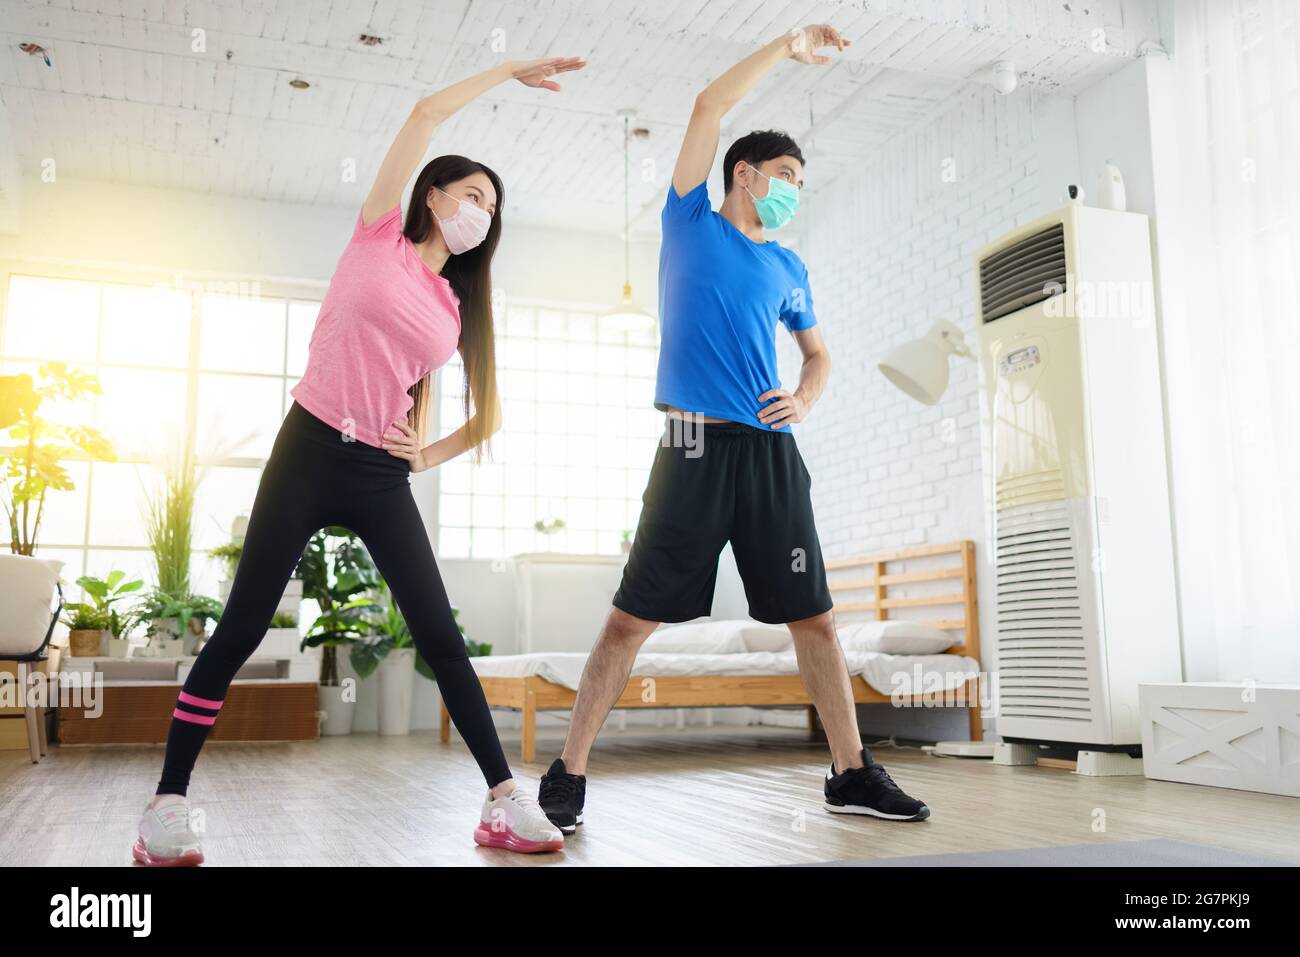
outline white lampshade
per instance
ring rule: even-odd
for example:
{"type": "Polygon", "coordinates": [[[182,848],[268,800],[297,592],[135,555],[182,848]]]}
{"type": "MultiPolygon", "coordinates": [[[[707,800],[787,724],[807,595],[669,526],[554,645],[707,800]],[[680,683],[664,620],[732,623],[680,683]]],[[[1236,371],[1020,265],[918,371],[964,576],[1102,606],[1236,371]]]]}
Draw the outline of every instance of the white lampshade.
{"type": "Polygon", "coordinates": [[[937,404],[941,400],[949,381],[949,355],[971,357],[960,329],[945,320],[937,320],[924,337],[907,342],[893,350],[886,359],[877,364],[880,371],[895,385],[911,397],[927,405],[937,404]]]}
{"type": "Polygon", "coordinates": [[[630,284],[625,283],[622,299],[602,315],[600,321],[603,326],[620,331],[635,331],[653,329],[656,323],[654,316],[638,304],[633,298],[630,284]]]}

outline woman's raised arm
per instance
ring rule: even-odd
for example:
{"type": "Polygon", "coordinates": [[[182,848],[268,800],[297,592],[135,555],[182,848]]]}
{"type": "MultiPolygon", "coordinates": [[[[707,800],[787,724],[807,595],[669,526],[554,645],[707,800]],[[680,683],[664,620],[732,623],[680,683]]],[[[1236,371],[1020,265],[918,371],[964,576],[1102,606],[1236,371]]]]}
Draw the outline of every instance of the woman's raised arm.
{"type": "Polygon", "coordinates": [[[419,101],[391,144],[363,206],[363,223],[368,225],[400,202],[402,193],[428,148],[433,132],[442,122],[483,93],[505,81],[513,79],[532,87],[558,91],[561,86],[548,78],[556,74],[580,69],[587,64],[582,57],[557,57],[525,61],[508,62],[457,82],[419,101]]]}

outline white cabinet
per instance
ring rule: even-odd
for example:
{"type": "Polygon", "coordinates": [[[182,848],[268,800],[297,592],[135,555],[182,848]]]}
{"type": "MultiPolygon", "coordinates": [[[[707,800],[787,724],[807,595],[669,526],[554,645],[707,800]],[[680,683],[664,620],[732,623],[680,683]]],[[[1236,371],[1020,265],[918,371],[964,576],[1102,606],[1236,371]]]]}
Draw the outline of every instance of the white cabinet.
{"type": "Polygon", "coordinates": [[[593,646],[610,608],[610,602],[620,583],[626,555],[588,555],[529,553],[515,556],[511,561],[515,581],[518,648],[520,653],[547,651],[588,652],[593,646]]]}

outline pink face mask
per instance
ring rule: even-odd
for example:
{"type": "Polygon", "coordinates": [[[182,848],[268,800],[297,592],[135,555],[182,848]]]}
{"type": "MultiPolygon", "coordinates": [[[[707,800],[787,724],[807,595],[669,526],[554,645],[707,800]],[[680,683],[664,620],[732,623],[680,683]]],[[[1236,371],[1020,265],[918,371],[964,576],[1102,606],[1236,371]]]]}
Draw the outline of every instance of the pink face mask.
{"type": "Polygon", "coordinates": [[[458,209],[455,215],[446,219],[439,218],[434,214],[449,250],[453,254],[461,254],[481,244],[487,236],[492,218],[490,214],[472,203],[460,200],[435,185],[435,188],[458,203],[458,209]]]}

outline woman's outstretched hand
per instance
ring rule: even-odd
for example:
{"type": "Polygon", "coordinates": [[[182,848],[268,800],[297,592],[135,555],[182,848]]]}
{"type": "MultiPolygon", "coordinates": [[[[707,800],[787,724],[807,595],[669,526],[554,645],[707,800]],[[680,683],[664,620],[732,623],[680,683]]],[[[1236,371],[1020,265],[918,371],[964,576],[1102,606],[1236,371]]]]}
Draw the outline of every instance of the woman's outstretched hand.
{"type": "Polygon", "coordinates": [[[512,67],[512,77],[527,86],[555,91],[560,91],[561,85],[547,78],[556,74],[581,69],[586,66],[586,60],[581,57],[555,57],[515,62],[512,67]]]}
{"type": "Polygon", "coordinates": [[[407,459],[412,472],[421,472],[430,466],[425,460],[417,435],[404,420],[394,420],[390,429],[384,433],[383,448],[396,457],[407,459]]]}
{"type": "Polygon", "coordinates": [[[825,24],[814,24],[792,30],[788,37],[788,42],[791,58],[801,63],[822,65],[830,63],[832,58],[815,52],[819,49],[833,45],[840,52],[852,42],[843,38],[835,28],[825,24]]]}

